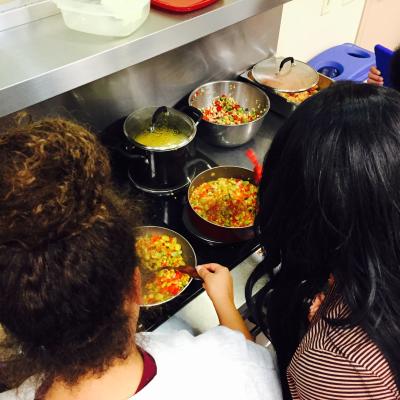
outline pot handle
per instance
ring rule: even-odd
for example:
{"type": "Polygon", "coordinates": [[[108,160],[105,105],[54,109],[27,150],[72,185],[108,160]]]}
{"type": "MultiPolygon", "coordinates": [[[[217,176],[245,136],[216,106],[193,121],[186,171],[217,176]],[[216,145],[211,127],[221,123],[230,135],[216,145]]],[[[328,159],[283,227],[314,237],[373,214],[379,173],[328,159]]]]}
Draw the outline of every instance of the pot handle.
{"type": "Polygon", "coordinates": [[[120,143],[115,147],[111,147],[109,148],[116,151],[125,157],[131,159],[142,159],[146,162],[148,162],[146,157],[143,155],[138,154],[134,154],[130,153],[136,148],[133,145],[125,143],[120,143]]]}
{"type": "Polygon", "coordinates": [[[167,107],[165,106],[161,106],[156,109],[152,116],[152,120],[150,128],[150,131],[153,132],[155,128],[155,126],[161,114],[167,113],[168,111],[167,107]]]}
{"type": "Polygon", "coordinates": [[[190,117],[194,122],[196,127],[199,124],[203,116],[202,112],[199,109],[192,106],[186,106],[182,108],[181,111],[190,117]]]}
{"type": "Polygon", "coordinates": [[[294,58],[292,57],[287,57],[283,59],[280,64],[278,73],[280,73],[283,67],[286,63],[290,61],[291,63],[291,67],[293,66],[294,62],[294,58]]]}
{"type": "Polygon", "coordinates": [[[197,164],[203,164],[208,168],[206,169],[211,169],[212,167],[207,161],[199,158],[196,158],[186,163],[184,167],[184,172],[186,176],[189,183],[193,182],[192,181],[189,177],[189,168],[197,164]]]}

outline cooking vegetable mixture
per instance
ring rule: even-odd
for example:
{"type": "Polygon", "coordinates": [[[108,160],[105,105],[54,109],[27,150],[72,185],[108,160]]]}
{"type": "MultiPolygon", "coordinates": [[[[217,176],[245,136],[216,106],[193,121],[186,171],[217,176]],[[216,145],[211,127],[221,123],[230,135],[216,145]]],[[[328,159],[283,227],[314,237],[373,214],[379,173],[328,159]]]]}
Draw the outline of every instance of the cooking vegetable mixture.
{"type": "Polygon", "coordinates": [[[320,90],[318,85],[316,85],[305,91],[297,92],[288,92],[290,93],[282,92],[278,92],[279,95],[285,98],[290,102],[297,104],[301,103],[308,98],[315,94],[320,90]]]}
{"type": "Polygon", "coordinates": [[[210,122],[223,125],[236,125],[246,123],[253,121],[259,117],[259,115],[254,108],[250,110],[244,108],[232,97],[227,96],[224,94],[214,99],[211,106],[201,109],[203,115],[203,119],[210,122]]]}
{"type": "Polygon", "coordinates": [[[186,265],[182,255],[182,249],[176,238],[165,235],[146,235],[137,238],[135,246],[137,254],[140,260],[140,264],[143,274],[143,304],[146,305],[165,301],[175,296],[186,287],[190,279],[189,275],[170,269],[162,269],[166,266],[176,267],[186,265]],[[155,274],[150,274],[150,279],[146,279],[146,271],[156,271],[155,274]]]}
{"type": "Polygon", "coordinates": [[[183,273],[179,271],[175,271],[172,269],[162,269],[157,271],[155,276],[152,280],[145,283],[144,288],[143,301],[144,305],[148,305],[165,301],[179,294],[188,284],[190,279],[189,275],[183,273]]]}
{"type": "Polygon", "coordinates": [[[218,178],[217,180],[206,182],[194,189],[190,197],[190,203],[193,209],[202,217],[210,222],[223,226],[230,227],[244,227],[253,225],[257,207],[257,187],[248,181],[235,178],[218,178]]]}

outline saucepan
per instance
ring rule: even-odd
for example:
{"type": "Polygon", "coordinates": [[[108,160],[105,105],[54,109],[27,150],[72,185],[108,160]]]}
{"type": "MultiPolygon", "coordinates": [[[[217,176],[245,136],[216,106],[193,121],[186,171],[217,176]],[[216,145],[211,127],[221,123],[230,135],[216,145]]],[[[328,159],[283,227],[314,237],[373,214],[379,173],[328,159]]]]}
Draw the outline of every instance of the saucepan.
{"type": "Polygon", "coordinates": [[[208,238],[215,240],[219,242],[230,243],[238,242],[248,240],[254,237],[255,233],[253,228],[254,222],[246,226],[240,227],[231,227],[219,225],[209,221],[201,216],[195,209],[193,202],[192,195],[195,189],[204,183],[217,180],[219,178],[237,178],[255,184],[254,179],[254,172],[249,169],[237,166],[219,166],[207,170],[197,175],[191,183],[188,189],[189,210],[189,214],[191,221],[196,229],[208,238]]]}
{"type": "Polygon", "coordinates": [[[194,162],[195,149],[193,141],[197,131],[197,125],[201,118],[201,114],[197,109],[188,107],[184,112],[168,107],[148,107],[133,112],[126,118],[123,129],[129,143],[122,153],[132,161],[131,171],[133,171],[135,180],[143,190],[147,188],[158,190],[183,187],[189,184],[189,179],[194,177],[188,175],[189,166],[194,162]],[[145,132],[149,133],[153,129],[167,129],[177,133],[181,141],[171,145],[143,144],[139,138],[145,132]]]}

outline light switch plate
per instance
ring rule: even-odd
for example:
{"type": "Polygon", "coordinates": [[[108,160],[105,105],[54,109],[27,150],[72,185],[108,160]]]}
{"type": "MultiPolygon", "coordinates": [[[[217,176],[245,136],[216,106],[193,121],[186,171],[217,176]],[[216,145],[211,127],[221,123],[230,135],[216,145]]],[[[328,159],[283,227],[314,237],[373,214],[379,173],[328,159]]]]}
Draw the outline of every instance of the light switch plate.
{"type": "Polygon", "coordinates": [[[330,13],[333,5],[333,1],[335,0],[322,0],[321,11],[321,16],[325,15],[330,13]]]}

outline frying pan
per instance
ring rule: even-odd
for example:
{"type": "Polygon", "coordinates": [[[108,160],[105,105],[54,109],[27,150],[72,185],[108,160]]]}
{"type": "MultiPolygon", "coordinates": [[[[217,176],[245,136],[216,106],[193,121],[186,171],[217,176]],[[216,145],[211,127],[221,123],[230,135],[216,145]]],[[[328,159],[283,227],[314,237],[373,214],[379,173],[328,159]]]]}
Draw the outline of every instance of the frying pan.
{"type": "MultiPolygon", "coordinates": [[[[195,252],[193,248],[187,240],[183,236],[176,232],[167,228],[156,226],[142,226],[134,229],[135,237],[139,237],[147,235],[167,235],[170,237],[175,237],[177,241],[181,246],[183,259],[187,265],[196,266],[197,264],[197,260],[195,252]]],[[[143,307],[152,307],[160,305],[168,302],[172,300],[181,294],[189,285],[193,278],[190,278],[187,285],[176,295],[164,301],[156,303],[141,305],[143,307]]]]}

